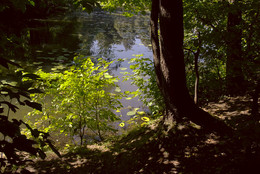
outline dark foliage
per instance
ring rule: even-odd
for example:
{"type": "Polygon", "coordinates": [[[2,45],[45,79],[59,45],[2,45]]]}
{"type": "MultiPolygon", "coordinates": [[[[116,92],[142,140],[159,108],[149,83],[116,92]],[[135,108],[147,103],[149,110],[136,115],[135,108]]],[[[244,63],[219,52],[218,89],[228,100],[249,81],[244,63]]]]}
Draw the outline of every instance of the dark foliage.
{"type": "MultiPolygon", "coordinates": [[[[40,156],[43,160],[46,156],[42,149],[47,145],[59,156],[60,156],[59,152],[55,148],[49,138],[49,134],[44,132],[38,131],[37,129],[33,129],[27,124],[21,120],[14,119],[10,120],[9,115],[9,111],[15,112],[19,109],[17,104],[24,106],[26,105],[34,109],[41,110],[42,106],[35,102],[30,101],[30,94],[42,92],[39,90],[33,88],[33,81],[37,80],[39,77],[33,74],[19,72],[8,74],[1,77],[0,86],[1,97],[0,104],[0,133],[1,137],[0,144],[0,153],[1,151],[0,164],[1,168],[4,168],[4,172],[11,172],[14,166],[20,166],[25,164],[28,160],[22,158],[25,152],[35,156],[40,156]],[[24,125],[29,129],[34,140],[28,138],[21,133],[21,126],[24,125]],[[13,105],[12,101],[16,99],[18,103],[13,105]],[[27,81],[23,81],[22,78],[27,78],[27,81]]],[[[9,63],[13,65],[18,65],[10,61],[1,58],[1,64],[4,68],[9,69],[9,63]]]]}

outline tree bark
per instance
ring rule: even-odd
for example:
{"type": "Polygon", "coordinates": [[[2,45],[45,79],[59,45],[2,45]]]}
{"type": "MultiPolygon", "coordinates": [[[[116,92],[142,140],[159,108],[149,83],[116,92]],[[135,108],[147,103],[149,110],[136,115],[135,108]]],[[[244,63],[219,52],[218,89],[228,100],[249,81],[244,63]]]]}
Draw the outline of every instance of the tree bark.
{"type": "Polygon", "coordinates": [[[198,62],[200,50],[199,47],[197,51],[194,55],[194,65],[195,65],[194,69],[196,78],[195,81],[194,96],[194,100],[195,104],[198,104],[198,96],[199,80],[199,73],[198,66],[198,62]]]}
{"type": "Polygon", "coordinates": [[[163,95],[166,106],[166,112],[164,116],[164,121],[181,121],[187,118],[192,121],[209,130],[216,131],[225,135],[229,129],[223,122],[213,117],[208,113],[197,107],[190,95],[186,85],[186,79],[183,46],[184,31],[183,28],[183,11],[182,0],[152,0],[151,25],[151,34],[154,62],[158,85],[163,95]],[[158,37],[158,28],[160,30],[160,34],[158,37]]]}
{"type": "Polygon", "coordinates": [[[227,38],[227,52],[226,73],[226,77],[227,93],[232,96],[241,95],[245,94],[245,80],[243,75],[242,66],[242,47],[241,43],[242,35],[242,30],[240,27],[242,20],[242,13],[238,6],[239,0],[237,0],[231,4],[230,4],[229,8],[227,28],[228,35],[227,38]]]}
{"type": "Polygon", "coordinates": [[[258,80],[256,84],[255,90],[253,94],[252,110],[252,114],[256,119],[260,119],[259,115],[260,117],[259,110],[258,101],[260,89],[260,80],[258,80]]]}
{"type": "Polygon", "coordinates": [[[199,105],[198,104],[198,97],[199,81],[199,71],[198,62],[200,54],[201,42],[200,32],[198,32],[198,47],[195,53],[194,54],[194,65],[195,77],[196,77],[195,81],[194,96],[194,100],[195,104],[199,105]]]}

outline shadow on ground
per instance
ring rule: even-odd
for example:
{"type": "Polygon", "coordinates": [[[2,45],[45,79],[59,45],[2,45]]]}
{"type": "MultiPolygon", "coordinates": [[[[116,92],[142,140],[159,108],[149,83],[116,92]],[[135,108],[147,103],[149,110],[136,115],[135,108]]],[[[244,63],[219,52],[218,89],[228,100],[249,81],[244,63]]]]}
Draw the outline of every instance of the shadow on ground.
{"type": "MultiPolygon", "coordinates": [[[[152,173],[158,174],[165,173],[196,173],[201,174],[205,173],[214,174],[236,174],[241,173],[255,174],[260,164],[260,143],[259,139],[260,135],[253,135],[249,133],[244,134],[244,132],[239,130],[239,133],[233,137],[220,137],[214,134],[206,133],[201,130],[196,128],[190,124],[180,125],[175,126],[168,131],[151,126],[143,127],[132,131],[127,135],[106,147],[98,146],[92,148],[88,147],[78,148],[75,152],[64,155],[62,159],[57,158],[46,161],[41,161],[31,164],[30,169],[34,173],[73,173],[78,174],[97,173],[107,174],[111,173],[115,174],[152,173]]],[[[259,127],[259,122],[255,128],[259,127]]]]}

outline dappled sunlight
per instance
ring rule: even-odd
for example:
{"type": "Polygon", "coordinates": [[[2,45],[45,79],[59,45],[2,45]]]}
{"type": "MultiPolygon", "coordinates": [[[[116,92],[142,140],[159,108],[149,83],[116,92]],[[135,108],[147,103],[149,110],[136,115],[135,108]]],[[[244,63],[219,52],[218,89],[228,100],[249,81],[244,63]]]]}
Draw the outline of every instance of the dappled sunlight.
{"type": "Polygon", "coordinates": [[[56,1],[34,0],[5,0],[0,2],[0,131],[0,173],[71,174],[192,174],[250,174],[259,171],[260,153],[259,80],[260,1],[258,0],[242,1],[238,0],[220,1],[164,0],[103,0],[62,0],[56,1]]]}
{"type": "Polygon", "coordinates": [[[221,119],[228,119],[235,116],[242,115],[242,114],[246,116],[247,114],[249,117],[250,113],[250,108],[252,100],[250,96],[238,96],[236,97],[225,97],[221,100],[217,102],[212,102],[210,103],[206,106],[204,108],[206,111],[214,115],[219,117],[221,119]]]}
{"type": "Polygon", "coordinates": [[[155,125],[149,125],[134,129],[127,134],[122,136],[117,140],[113,140],[113,142],[90,145],[83,147],[79,147],[70,153],[64,154],[62,159],[57,158],[46,161],[38,161],[30,166],[30,170],[39,173],[62,173],[65,171],[71,173],[238,173],[242,171],[253,169],[259,157],[254,149],[259,149],[259,142],[254,145],[254,148],[245,144],[236,137],[222,137],[213,133],[206,133],[201,129],[196,128],[195,124],[185,123],[186,124],[176,125],[166,132],[159,126],[154,130],[155,125]]]}

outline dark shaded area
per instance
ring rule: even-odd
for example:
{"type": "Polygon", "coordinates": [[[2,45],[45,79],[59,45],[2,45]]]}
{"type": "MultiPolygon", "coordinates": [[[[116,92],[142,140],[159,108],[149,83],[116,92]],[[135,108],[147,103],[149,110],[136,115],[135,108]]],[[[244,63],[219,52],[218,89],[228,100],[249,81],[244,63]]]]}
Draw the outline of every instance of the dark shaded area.
{"type": "Polygon", "coordinates": [[[106,148],[100,146],[96,148],[79,148],[72,153],[64,155],[62,159],[53,159],[49,161],[39,161],[31,166],[37,173],[127,173],[214,173],[225,173],[229,174],[248,173],[257,173],[260,157],[260,144],[259,133],[259,124],[252,123],[250,127],[241,129],[237,131],[237,135],[233,137],[220,137],[214,134],[209,134],[191,124],[174,125],[168,132],[160,128],[145,127],[133,130],[126,136],[114,142],[110,147],[106,148]],[[256,132],[248,133],[254,129],[256,132]]]}

